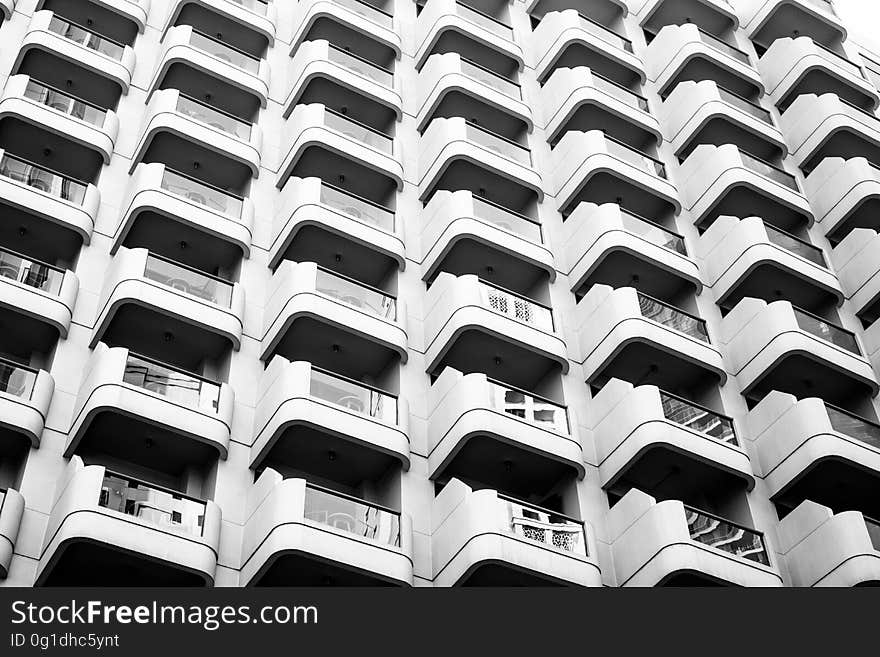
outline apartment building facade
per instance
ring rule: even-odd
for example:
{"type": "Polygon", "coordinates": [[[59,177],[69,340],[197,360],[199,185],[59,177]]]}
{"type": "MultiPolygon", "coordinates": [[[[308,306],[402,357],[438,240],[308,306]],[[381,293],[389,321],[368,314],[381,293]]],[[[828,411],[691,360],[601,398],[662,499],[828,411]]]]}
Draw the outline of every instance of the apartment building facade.
{"type": "Polygon", "coordinates": [[[880,64],[853,42],[829,0],[205,0],[0,0],[0,496],[1,585],[262,586],[335,585],[450,586],[859,585],[880,583],[880,321],[880,91],[880,64]]]}

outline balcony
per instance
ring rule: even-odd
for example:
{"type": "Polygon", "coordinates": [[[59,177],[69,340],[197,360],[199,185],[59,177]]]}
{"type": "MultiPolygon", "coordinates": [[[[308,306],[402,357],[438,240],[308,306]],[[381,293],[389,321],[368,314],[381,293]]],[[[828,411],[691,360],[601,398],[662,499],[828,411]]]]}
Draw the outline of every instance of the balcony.
{"type": "Polygon", "coordinates": [[[651,385],[635,385],[619,379],[611,379],[593,399],[596,423],[594,429],[599,465],[599,481],[605,489],[624,481],[628,487],[651,486],[659,473],[678,471],[708,487],[753,488],[755,483],[751,465],[731,418],[651,385]]]}
{"type": "MultiPolygon", "coordinates": [[[[37,448],[40,443],[45,421],[54,391],[54,378],[45,370],[38,370],[4,358],[0,358],[0,419],[0,457],[12,455],[22,448],[37,448]]],[[[2,523],[2,513],[0,513],[0,523],[2,523]]]]}
{"type": "Polygon", "coordinates": [[[224,94],[247,97],[237,101],[254,114],[259,107],[265,108],[268,102],[270,73],[267,61],[196,31],[190,25],[178,25],[170,28],[164,33],[156,71],[148,87],[150,94],[165,87],[199,86],[211,86],[211,80],[219,80],[224,88],[224,94]]]}
{"type": "Polygon", "coordinates": [[[681,209],[676,188],[670,181],[664,164],[655,158],[609,136],[598,130],[567,132],[552,151],[553,164],[553,176],[557,206],[566,217],[583,201],[599,204],[616,202],[618,198],[627,198],[627,209],[642,216],[663,216],[670,213],[678,214],[681,209]]]}
{"type": "Polygon", "coordinates": [[[596,549],[591,529],[582,521],[507,497],[493,490],[473,490],[456,478],[448,483],[434,500],[431,533],[432,578],[435,586],[601,586],[601,575],[596,560],[596,549]]]}
{"type": "Polygon", "coordinates": [[[706,512],[688,506],[677,500],[660,501],[637,489],[633,489],[609,511],[608,520],[617,586],[633,587],[650,586],[712,585],[754,587],[782,587],[782,579],[771,563],[771,551],[762,533],[706,512]]]}
{"type": "Polygon", "coordinates": [[[750,39],[763,46],[767,47],[779,38],[791,36],[792,26],[797,26],[799,34],[804,35],[825,46],[831,46],[846,39],[847,32],[838,15],[831,0],[750,0],[744,4],[742,12],[743,19],[742,25],[750,39]]]}
{"type": "Polygon", "coordinates": [[[469,189],[475,193],[479,187],[491,188],[498,198],[507,199],[509,207],[523,207],[536,196],[543,199],[542,179],[534,167],[532,153],[528,147],[458,117],[434,119],[422,136],[419,151],[419,198],[425,203],[436,189],[469,189]]]}
{"type": "Polygon", "coordinates": [[[686,208],[693,216],[695,225],[705,229],[720,216],[728,215],[736,217],[760,216],[777,227],[790,232],[813,222],[812,208],[801,192],[796,177],[774,165],[740,150],[733,144],[718,146],[704,144],[697,147],[681,165],[678,178],[686,208]]]}
{"type": "Polygon", "coordinates": [[[651,383],[669,390],[698,386],[708,382],[724,384],[726,376],[721,354],[711,345],[705,321],[686,312],[628,287],[613,289],[609,285],[596,284],[577,305],[581,354],[587,383],[600,384],[613,376],[632,382],[645,380],[646,373],[651,375],[651,383]]]}
{"type": "Polygon", "coordinates": [[[237,41],[252,42],[255,49],[274,45],[276,33],[277,15],[276,4],[269,0],[172,0],[165,24],[165,30],[180,24],[192,24],[204,26],[210,32],[221,30],[225,32],[237,32],[237,41]]]}
{"type": "Polygon", "coordinates": [[[120,247],[106,273],[105,284],[99,299],[98,312],[90,343],[93,348],[101,340],[110,344],[124,344],[138,351],[150,353],[161,344],[163,351],[162,359],[194,371],[206,359],[219,359],[231,347],[237,351],[241,343],[244,291],[238,283],[233,283],[153,254],[142,248],[131,249],[120,247]]]}
{"type": "Polygon", "coordinates": [[[522,69],[524,65],[523,49],[515,43],[513,28],[507,23],[459,0],[428,0],[416,21],[415,44],[415,66],[419,71],[432,53],[455,51],[475,61],[492,63],[494,68],[511,72],[522,69]]]}
{"type": "Polygon", "coordinates": [[[880,234],[870,229],[857,228],[853,230],[833,249],[831,258],[836,272],[840,278],[843,289],[857,316],[865,323],[874,323],[880,316],[880,258],[880,234]]]}
{"type": "Polygon", "coordinates": [[[119,128],[119,121],[116,114],[24,75],[14,75],[9,77],[0,100],[0,120],[11,116],[17,124],[24,122],[28,133],[47,131],[71,143],[63,144],[62,148],[69,154],[70,159],[79,160],[83,169],[94,170],[108,163],[113,152],[119,128]]]}
{"type": "Polygon", "coordinates": [[[780,548],[785,557],[794,586],[827,587],[875,586],[880,582],[880,523],[855,511],[834,512],[829,508],[811,501],[805,501],[782,520],[778,528],[780,548]]]}
{"type": "Polygon", "coordinates": [[[830,269],[821,249],[793,235],[765,223],[758,217],[739,218],[722,215],[700,237],[700,253],[708,285],[713,288],[718,305],[726,309],[732,308],[744,297],[762,298],[769,302],[782,297],[799,307],[812,308],[841,305],[843,298],[843,292],[837,277],[830,269]]]}
{"type": "Polygon", "coordinates": [[[863,109],[872,110],[877,108],[880,98],[860,66],[846,57],[815,42],[806,35],[795,38],[787,37],[776,40],[759,60],[758,68],[767,85],[767,90],[777,107],[784,112],[798,96],[830,92],[863,109]]]}
{"type": "Polygon", "coordinates": [[[657,34],[665,25],[681,25],[687,23],[694,23],[702,29],[714,34],[724,33],[729,30],[736,30],[739,26],[739,18],[732,4],[727,0],[642,0],[642,7],[635,12],[642,28],[657,34]]]}
{"type": "Polygon", "coordinates": [[[55,501],[49,516],[44,542],[37,567],[36,586],[211,586],[214,580],[221,525],[221,510],[216,504],[108,471],[101,465],[85,466],[80,458],[74,456],[56,485],[55,501]]]}
{"type": "Polygon", "coordinates": [[[15,6],[16,0],[0,0],[0,25],[5,21],[10,19],[13,13],[15,6]]]}
{"type": "Polygon", "coordinates": [[[764,86],[760,76],[753,66],[751,58],[747,53],[693,24],[669,25],[661,29],[646,49],[647,77],[657,85],[660,95],[665,97],[679,82],[690,81],[713,80],[719,85],[743,97],[759,96],[763,94],[764,86]]]}
{"type": "Polygon", "coordinates": [[[130,351],[123,347],[111,347],[98,342],[82,378],[74,407],[73,418],[64,453],[68,458],[75,454],[108,454],[122,460],[176,475],[195,464],[209,464],[216,458],[226,459],[229,443],[235,395],[229,386],[130,351]]]}
{"type": "Polygon", "coordinates": [[[661,111],[661,123],[676,155],[685,158],[698,144],[712,144],[716,146],[732,143],[742,150],[766,160],[786,155],[788,150],[781,132],[774,124],[771,113],[759,105],[719,86],[712,79],[699,82],[686,81],[677,85],[664,102],[661,111]]]}
{"type": "MultiPolygon", "coordinates": [[[[125,27],[129,29],[117,28],[121,32],[130,32],[132,42],[138,33],[144,33],[152,0],[90,0],[90,3],[108,11],[116,23],[122,22],[130,24],[125,27]]],[[[48,5],[53,4],[51,0],[37,0],[36,9],[42,9],[48,5]]],[[[65,9],[71,9],[68,5],[65,9]]]]}
{"type": "Polygon", "coordinates": [[[446,367],[432,385],[429,393],[428,444],[428,475],[433,480],[446,481],[452,477],[481,482],[524,496],[540,493],[549,493],[560,481],[575,476],[581,480],[585,474],[583,453],[575,433],[577,425],[568,408],[554,401],[494,380],[479,371],[465,375],[451,367],[446,367]]]}
{"type": "Polygon", "coordinates": [[[607,133],[628,144],[640,144],[661,143],[663,139],[657,120],[651,115],[647,99],[635,92],[582,66],[575,68],[557,68],[543,86],[545,132],[554,146],[566,131],[577,130],[587,131],[599,127],[607,133]]]}
{"type": "Polygon", "coordinates": [[[259,385],[250,456],[250,467],[256,469],[267,466],[286,469],[293,465],[311,475],[353,486],[380,479],[393,465],[408,470],[410,465],[409,426],[409,409],[405,398],[399,398],[370,385],[324,370],[305,361],[291,361],[275,355],[264,372],[259,385]]]}
{"type": "Polygon", "coordinates": [[[25,503],[24,499],[18,491],[10,489],[0,490],[0,579],[6,579],[9,573],[10,566],[24,511],[25,503]]]}
{"type": "Polygon", "coordinates": [[[860,156],[874,162],[880,162],[880,119],[872,113],[849,104],[832,93],[825,93],[820,96],[812,94],[799,96],[781,117],[781,128],[791,148],[791,155],[800,167],[808,174],[823,159],[833,157],[848,159],[860,156]]]}
{"type": "Polygon", "coordinates": [[[423,280],[432,282],[441,270],[458,275],[475,272],[478,267],[491,267],[503,279],[502,284],[506,287],[519,289],[546,275],[553,282],[556,274],[553,255],[545,244],[542,225],[531,218],[517,213],[478,196],[467,190],[436,192],[425,207],[423,214],[421,241],[423,280]]]}
{"type": "Polygon", "coordinates": [[[627,285],[635,278],[647,287],[645,291],[654,295],[674,294],[684,288],[689,288],[698,293],[702,288],[701,276],[696,263],[689,255],[683,237],[659,224],[629,212],[613,203],[599,205],[581,202],[563,225],[566,263],[570,289],[578,298],[595,283],[602,283],[618,287],[627,285]]]}
{"type": "Polygon", "coordinates": [[[840,158],[826,158],[805,178],[806,193],[816,213],[816,220],[832,244],[838,244],[852,229],[861,228],[880,230],[880,221],[878,211],[878,200],[880,196],[880,168],[861,156],[847,160],[840,158]]]}
{"type": "Polygon", "coordinates": [[[770,497],[777,505],[791,510],[806,500],[812,500],[839,510],[859,509],[868,514],[876,514],[880,507],[874,492],[880,480],[880,425],[814,397],[800,398],[778,391],[772,391],[750,412],[746,422],[749,436],[754,442],[770,497]]]}
{"type": "Polygon", "coordinates": [[[455,276],[442,271],[427,292],[425,325],[426,359],[428,373],[438,373],[447,365],[464,373],[483,372],[510,385],[530,390],[552,370],[567,372],[569,366],[565,343],[555,328],[552,309],[518,294],[499,288],[472,275],[455,276]]]}
{"type": "Polygon", "coordinates": [[[266,469],[247,494],[247,517],[242,540],[242,583],[251,586],[411,586],[413,578],[412,550],[412,523],[408,516],[371,501],[364,500],[314,485],[301,478],[286,479],[272,469],[266,469]]]}
{"type": "Polygon", "coordinates": [[[364,0],[304,0],[297,4],[293,18],[295,30],[292,36],[290,55],[294,56],[303,41],[325,39],[334,44],[364,54],[377,63],[390,65],[401,56],[402,46],[400,33],[396,29],[393,15],[375,3],[364,0]]]}
{"type": "Polygon", "coordinates": [[[773,390],[788,392],[798,397],[817,396],[833,404],[845,406],[850,400],[878,393],[878,384],[868,361],[863,355],[855,335],[829,321],[792,306],[790,302],[781,300],[772,302],[745,297],[721,321],[721,341],[724,345],[730,371],[735,375],[745,396],[757,401],[773,390]]]}

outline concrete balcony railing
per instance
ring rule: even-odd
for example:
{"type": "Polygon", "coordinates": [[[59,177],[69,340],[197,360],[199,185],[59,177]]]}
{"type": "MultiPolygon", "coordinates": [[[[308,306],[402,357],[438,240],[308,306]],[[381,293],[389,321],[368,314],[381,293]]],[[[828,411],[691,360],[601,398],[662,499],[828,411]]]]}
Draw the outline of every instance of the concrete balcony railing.
{"type": "Polygon", "coordinates": [[[28,208],[30,212],[77,233],[85,245],[89,243],[100,204],[101,197],[96,185],[77,180],[21,158],[0,148],[0,197],[18,207],[28,208]]]}
{"type": "MultiPolygon", "coordinates": [[[[97,343],[81,382],[74,407],[73,419],[64,453],[66,457],[72,456],[98,416],[105,414],[117,414],[139,419],[146,423],[156,425],[174,433],[177,440],[203,444],[214,450],[222,460],[227,456],[234,405],[234,393],[231,387],[136,354],[123,347],[109,347],[103,343],[97,343]]],[[[125,437],[118,437],[116,442],[125,442],[125,437]]]]}
{"type": "Polygon", "coordinates": [[[831,258],[847,298],[852,305],[857,316],[866,321],[873,322],[880,317],[880,261],[880,234],[871,229],[855,228],[833,249],[831,258]]]}
{"type": "Polygon", "coordinates": [[[190,25],[179,25],[170,28],[164,33],[156,71],[148,88],[151,94],[159,90],[165,77],[173,66],[180,64],[194,69],[206,75],[221,78],[227,83],[256,97],[264,109],[267,105],[269,94],[269,66],[266,60],[258,58],[197,32],[190,25]]]}
{"type": "Polygon", "coordinates": [[[512,586],[541,583],[568,586],[601,586],[601,578],[596,559],[596,550],[592,529],[579,520],[505,497],[493,490],[473,490],[457,479],[452,479],[435,498],[431,517],[432,575],[435,586],[480,585],[482,569],[498,571],[491,583],[497,586],[502,578],[512,586]]]}
{"type": "Polygon", "coordinates": [[[399,59],[402,51],[402,43],[399,29],[395,29],[394,16],[370,3],[357,0],[304,0],[297,3],[292,23],[295,27],[291,42],[290,56],[294,56],[301,43],[308,38],[314,25],[320,21],[329,21],[342,24],[347,31],[361,35],[365,43],[377,42],[394,52],[395,58],[399,59]]]}
{"type": "Polygon", "coordinates": [[[748,489],[753,488],[755,482],[750,461],[731,418],[650,385],[637,386],[619,379],[611,379],[594,398],[594,435],[599,463],[599,476],[602,487],[609,487],[626,474],[627,470],[643,457],[653,451],[669,451],[684,454],[743,480],[748,489]]]}
{"type": "Polygon", "coordinates": [[[766,47],[778,39],[790,36],[792,25],[797,25],[799,33],[805,35],[826,46],[830,46],[847,38],[847,31],[837,13],[832,0],[745,0],[741,6],[742,26],[749,38],[766,47]]]}
{"type": "Polygon", "coordinates": [[[739,26],[739,18],[733,5],[729,0],[633,0],[631,4],[641,26],[655,33],[667,25],[680,25],[686,22],[692,22],[709,32],[717,34],[731,29],[736,30],[739,26]]]}
{"type": "Polygon", "coordinates": [[[4,20],[9,20],[13,13],[14,12],[16,0],[0,0],[0,19],[4,20]]]}
{"type": "Polygon", "coordinates": [[[118,135],[119,121],[115,112],[94,105],[37,81],[26,75],[13,75],[7,79],[0,101],[0,117],[10,115],[20,117],[31,123],[95,151],[99,154],[105,164],[109,162],[118,135]]]}
{"type": "Polygon", "coordinates": [[[856,157],[848,160],[838,157],[831,157],[823,159],[805,179],[806,193],[816,213],[816,220],[823,230],[826,236],[835,243],[840,241],[854,228],[880,229],[877,211],[880,197],[880,169],[864,157],[856,157]]]}
{"type": "Polygon", "coordinates": [[[436,45],[447,32],[454,31],[460,33],[486,47],[496,51],[512,60],[521,71],[524,64],[523,50],[514,40],[514,32],[510,25],[484,13],[469,5],[455,0],[428,0],[417,19],[415,37],[416,49],[415,54],[416,68],[420,69],[433,52],[436,45]]]}
{"type": "Polygon", "coordinates": [[[779,522],[778,531],[780,548],[795,586],[815,586],[848,587],[862,585],[876,585],[880,580],[880,523],[864,516],[859,511],[847,511],[835,514],[830,508],[806,500],[779,522]]]}
{"type": "Polygon", "coordinates": [[[454,93],[467,95],[519,119],[531,130],[532,126],[532,113],[528,104],[524,101],[523,92],[519,84],[509,78],[499,74],[472,61],[455,52],[431,54],[418,75],[418,95],[414,105],[417,111],[418,130],[424,130],[434,116],[435,112],[447,96],[454,93]]]}
{"type": "Polygon", "coordinates": [[[242,584],[280,586],[325,584],[321,571],[327,563],[333,567],[332,583],[343,586],[356,584],[409,586],[413,584],[412,525],[409,516],[374,503],[316,486],[301,478],[286,479],[268,467],[256,481],[247,496],[246,522],[242,534],[242,584]],[[309,565],[305,568],[287,567],[302,564],[303,559],[309,565]]]}
{"type": "Polygon", "coordinates": [[[636,489],[632,489],[609,511],[608,521],[617,585],[633,587],[675,584],[676,575],[694,575],[712,582],[749,587],[782,587],[782,579],[773,565],[772,551],[762,533],[685,505],[677,500],[660,501],[636,489]]]}
{"type": "Polygon", "coordinates": [[[861,67],[855,62],[815,42],[806,35],[795,38],[786,37],[775,40],[758,62],[758,67],[775,104],[784,112],[799,95],[831,91],[860,107],[875,109],[880,103],[880,96],[867,79],[861,67]]]}
{"type": "MultiPolygon", "coordinates": [[[[305,430],[314,427],[327,437],[334,436],[348,444],[348,448],[368,450],[371,461],[375,462],[377,454],[382,455],[383,460],[408,470],[410,465],[409,428],[409,407],[406,399],[392,395],[379,389],[315,367],[304,361],[290,361],[280,356],[273,356],[259,383],[251,449],[251,466],[255,468],[262,464],[280,441],[297,439],[292,434],[299,427],[305,430]]],[[[330,438],[324,441],[330,446],[330,438]]]]}
{"type": "Polygon", "coordinates": [[[6,359],[0,358],[0,418],[0,426],[22,436],[32,448],[39,446],[49,408],[54,392],[55,383],[53,378],[47,371],[34,369],[6,359]]]}
{"type": "Polygon", "coordinates": [[[7,579],[25,507],[24,497],[17,491],[12,489],[0,490],[0,579],[7,579]]]}
{"type": "Polygon", "coordinates": [[[212,501],[201,501],[183,494],[110,472],[100,465],[85,466],[79,457],[74,456],[57,483],[54,503],[50,513],[37,569],[36,582],[40,585],[86,585],[149,586],[211,586],[214,579],[222,524],[220,508],[212,501]]]}
{"type": "Polygon", "coordinates": [[[276,3],[269,0],[172,0],[169,4],[170,8],[165,24],[166,31],[176,24],[187,5],[195,4],[207,12],[221,16],[226,19],[241,26],[243,29],[261,34],[266,40],[271,48],[274,43],[276,34],[277,16],[276,3]]]}
{"type": "MultiPolygon", "coordinates": [[[[144,33],[152,2],[151,0],[93,0],[94,3],[128,20],[136,25],[139,33],[144,33]]],[[[45,0],[38,0],[37,7],[39,9],[49,2],[45,0]]]]}

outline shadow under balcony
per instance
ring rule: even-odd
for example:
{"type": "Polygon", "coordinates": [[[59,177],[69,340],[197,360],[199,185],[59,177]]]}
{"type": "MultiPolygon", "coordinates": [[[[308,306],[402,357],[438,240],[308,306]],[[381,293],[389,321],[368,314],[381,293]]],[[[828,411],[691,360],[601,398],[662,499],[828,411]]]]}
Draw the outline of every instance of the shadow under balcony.
{"type": "Polygon", "coordinates": [[[655,33],[667,25],[681,25],[687,23],[694,23],[702,29],[714,34],[718,34],[738,29],[740,22],[735,9],[728,0],[641,0],[642,5],[640,9],[634,10],[642,28],[655,33]]]}
{"type": "Polygon", "coordinates": [[[225,39],[245,51],[260,53],[273,46],[275,41],[277,17],[277,5],[269,0],[172,0],[164,26],[165,30],[177,25],[197,25],[209,33],[223,33],[225,39]]]}
{"type": "Polygon", "coordinates": [[[743,28],[751,39],[758,44],[767,47],[779,38],[790,36],[793,24],[797,26],[798,32],[826,46],[830,46],[846,39],[847,32],[830,0],[752,0],[749,6],[743,8],[743,28]]]}

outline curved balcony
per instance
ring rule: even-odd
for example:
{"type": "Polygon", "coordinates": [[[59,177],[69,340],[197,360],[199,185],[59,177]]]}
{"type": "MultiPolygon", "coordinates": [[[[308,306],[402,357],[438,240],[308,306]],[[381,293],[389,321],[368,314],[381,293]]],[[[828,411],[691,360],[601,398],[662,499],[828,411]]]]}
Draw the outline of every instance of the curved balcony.
{"type": "Polygon", "coordinates": [[[302,471],[355,485],[365,480],[377,480],[394,464],[408,470],[410,465],[409,426],[409,409],[405,398],[397,398],[376,388],[316,367],[305,361],[290,361],[280,356],[274,356],[260,380],[250,456],[250,467],[256,469],[267,464],[294,464],[302,471]],[[327,456],[330,451],[335,455],[332,461],[327,456]]]}
{"type": "Polygon", "coordinates": [[[163,470],[179,463],[186,464],[208,462],[218,456],[222,459],[227,457],[235,395],[231,387],[136,354],[123,347],[110,347],[98,342],[80,384],[64,454],[66,458],[83,450],[114,455],[147,467],[164,460],[157,469],[163,470]],[[145,446],[143,438],[148,435],[150,444],[145,446]]]}
{"type": "Polygon", "coordinates": [[[47,10],[40,10],[33,14],[12,71],[18,71],[22,62],[30,50],[37,49],[44,50],[115,83],[123,93],[128,93],[136,60],[134,51],[131,47],[98,35],[47,10]]]}
{"type": "Polygon", "coordinates": [[[736,376],[743,394],[754,399],[760,399],[773,389],[788,392],[799,397],[817,396],[841,406],[865,394],[876,395],[879,387],[869,362],[863,355],[855,334],[793,306],[790,302],[781,300],[768,303],[764,300],[745,297],[721,321],[721,335],[730,371],[736,376]]]}
{"type": "Polygon", "coordinates": [[[638,489],[632,489],[609,511],[608,520],[617,586],[637,587],[646,586],[681,585],[693,583],[755,587],[782,587],[782,579],[772,564],[770,549],[763,534],[730,521],[690,507],[677,500],[658,501],[638,489]]]}
{"type": "Polygon", "coordinates": [[[56,498],[50,514],[37,569],[36,586],[211,586],[214,581],[222,520],[220,508],[214,502],[197,500],[186,495],[111,472],[98,465],[85,466],[79,457],[74,456],[56,485],[56,498]]]}
{"type": "Polygon", "coordinates": [[[853,230],[833,249],[831,259],[847,298],[851,303],[856,315],[863,321],[872,323],[880,317],[880,235],[873,230],[858,228],[853,230]]]}
{"type": "Polygon", "coordinates": [[[113,152],[119,128],[119,121],[115,112],[98,107],[23,75],[13,75],[8,78],[0,101],[0,120],[7,116],[16,117],[37,127],[51,132],[97,153],[104,164],[108,163],[113,152]]]}
{"type": "Polygon", "coordinates": [[[144,343],[147,348],[151,331],[170,332],[176,345],[197,362],[209,354],[218,355],[230,345],[236,350],[240,347],[244,306],[244,291],[238,283],[231,283],[149,253],[146,249],[120,247],[106,273],[105,284],[99,299],[98,315],[90,342],[92,348],[101,340],[113,343],[118,336],[144,343]]]}
{"type": "Polygon", "coordinates": [[[851,158],[861,156],[880,163],[880,119],[874,114],[850,104],[832,93],[824,93],[820,96],[812,94],[798,96],[781,117],[781,128],[791,148],[791,155],[802,169],[809,172],[824,158],[833,157],[851,158]]]}
{"type": "Polygon", "coordinates": [[[247,496],[247,518],[242,539],[242,583],[252,586],[411,586],[413,578],[412,523],[408,516],[375,503],[316,486],[301,478],[285,479],[272,469],[266,469],[254,484],[247,496]]]}
{"type": "MultiPolygon", "coordinates": [[[[54,378],[45,370],[36,370],[12,361],[0,358],[0,436],[8,432],[23,439],[29,447],[37,448],[39,446],[48,411],[54,391],[54,378]]],[[[7,451],[7,445],[3,445],[1,453],[7,451]]]]}
{"type": "Polygon", "coordinates": [[[781,132],[774,124],[770,112],[759,105],[721,87],[713,79],[698,82],[684,81],[677,85],[664,102],[660,113],[666,134],[677,156],[686,157],[697,144],[713,144],[718,146],[730,143],[765,160],[786,155],[788,150],[781,132]]]}
{"type": "Polygon", "coordinates": [[[446,42],[451,46],[463,41],[472,43],[459,48],[453,47],[442,49],[463,52],[476,48],[494,53],[494,57],[509,60],[517,69],[522,70],[524,63],[523,50],[515,42],[512,27],[488,15],[465,3],[454,0],[428,0],[416,21],[415,38],[415,63],[417,70],[421,68],[432,53],[440,51],[440,46],[446,42]]]}
{"type": "Polygon", "coordinates": [[[680,82],[689,80],[696,81],[711,79],[725,88],[744,97],[763,94],[764,85],[759,74],[753,67],[752,60],[747,53],[693,24],[688,23],[681,25],[668,25],[662,29],[646,48],[646,65],[648,78],[655,83],[661,96],[669,92],[680,82]]]}
{"type": "Polygon", "coordinates": [[[647,99],[584,66],[572,68],[557,68],[543,86],[545,128],[549,142],[554,144],[568,130],[589,130],[600,126],[605,132],[629,143],[661,143],[663,139],[658,122],[650,113],[647,99]]]}
{"type": "Polygon", "coordinates": [[[596,550],[592,529],[581,521],[506,497],[493,490],[474,490],[457,479],[452,479],[435,498],[433,505],[431,537],[432,578],[435,586],[601,586],[601,575],[596,559],[596,550]]]}
{"type": "Polygon", "coordinates": [[[587,383],[593,383],[610,376],[630,381],[643,379],[646,370],[652,372],[658,384],[669,390],[685,387],[709,378],[723,385],[727,377],[720,352],[711,345],[705,321],[629,287],[614,289],[607,285],[598,284],[593,286],[577,306],[581,353],[587,383]]]}
{"type": "Polygon", "coordinates": [[[641,8],[635,11],[641,27],[655,33],[667,25],[679,25],[690,22],[694,23],[702,29],[714,34],[722,33],[728,30],[735,30],[739,28],[739,18],[732,4],[727,0],[643,0],[641,8]]]}
{"type": "Polygon", "coordinates": [[[801,192],[796,178],[780,168],[740,150],[733,144],[718,146],[704,144],[697,147],[681,165],[678,178],[686,208],[694,218],[694,225],[707,227],[720,216],[728,215],[736,217],[760,216],[783,230],[789,230],[805,223],[809,226],[814,222],[811,206],[801,192]]]}
{"type": "Polygon", "coordinates": [[[858,64],[812,40],[807,35],[795,38],[787,37],[776,39],[759,61],[758,68],[767,86],[767,91],[780,111],[785,111],[799,95],[831,92],[861,108],[873,110],[880,104],[880,97],[858,64]]]}
{"type": "Polygon", "coordinates": [[[442,190],[435,193],[424,209],[421,239],[423,271],[423,280],[433,280],[439,271],[465,271],[473,261],[475,249],[479,249],[488,258],[494,261],[500,260],[508,265],[496,266],[496,270],[515,271],[524,278],[545,273],[552,282],[556,275],[553,254],[545,243],[541,224],[480,197],[467,190],[451,191],[442,190]]]}
{"type": "Polygon", "coordinates": [[[161,88],[164,81],[178,66],[191,68],[208,77],[216,77],[246,93],[255,97],[264,109],[267,105],[269,94],[269,67],[267,62],[193,30],[190,25],[179,25],[168,29],[163,36],[156,72],[147,88],[151,94],[161,88]]]}
{"type": "MultiPolygon", "coordinates": [[[[135,25],[139,33],[144,33],[151,5],[151,0],[89,0],[95,4],[108,10],[129,21],[135,25]]],[[[37,9],[41,8],[47,3],[43,0],[38,0],[37,9]]]]}
{"type": "Polygon", "coordinates": [[[542,378],[554,364],[565,374],[569,367],[565,343],[556,330],[551,309],[536,302],[479,280],[476,275],[455,276],[444,271],[435,280],[427,292],[425,326],[427,372],[439,372],[443,365],[454,367],[465,373],[476,371],[499,373],[492,376],[521,388],[529,389],[542,378]]]}
{"type": "Polygon", "coordinates": [[[843,291],[836,275],[830,270],[822,249],[765,223],[758,217],[739,218],[722,215],[702,235],[699,242],[704,271],[709,285],[715,290],[716,303],[724,308],[734,307],[743,297],[764,298],[769,301],[782,297],[801,307],[821,307],[827,304],[840,305],[843,300],[843,291]]]}
{"type": "Polygon", "coordinates": [[[524,100],[521,86],[512,80],[474,62],[455,52],[431,54],[419,73],[418,82],[418,98],[414,106],[417,110],[417,127],[422,132],[441,108],[447,108],[449,112],[456,111],[465,112],[467,106],[477,103],[488,106],[509,116],[525,125],[530,132],[533,126],[531,109],[524,100]]]}
{"type": "Polygon", "coordinates": [[[627,284],[635,276],[656,291],[679,288],[683,284],[689,284],[699,294],[703,285],[697,263],[689,256],[683,237],[645,218],[631,213],[612,203],[599,205],[581,202],[563,224],[565,249],[569,287],[574,294],[595,282],[627,284]]]}
{"type": "Polygon", "coordinates": [[[4,490],[0,489],[0,579],[6,579],[8,574],[25,507],[25,500],[18,491],[11,489],[4,490]]]}
{"type": "Polygon", "coordinates": [[[0,0],[0,22],[10,19],[13,13],[15,6],[16,0],[0,0]]]}
{"type": "Polygon", "coordinates": [[[585,474],[583,451],[574,432],[577,424],[568,408],[543,397],[493,380],[479,372],[464,374],[447,366],[432,385],[429,395],[428,442],[428,476],[433,480],[447,480],[451,477],[474,479],[490,484],[504,485],[506,490],[522,495],[551,489],[563,478],[573,475],[582,480],[585,474]],[[511,464],[507,472],[504,464],[511,464]]]}
{"type": "Polygon", "coordinates": [[[635,385],[619,379],[611,379],[593,399],[596,422],[593,433],[599,462],[599,481],[604,488],[610,488],[620,480],[644,485],[659,472],[677,470],[699,479],[707,485],[741,486],[751,491],[755,483],[750,461],[731,418],[672,394],[652,385],[635,385]]]}
{"type": "Polygon", "coordinates": [[[31,162],[0,149],[0,196],[4,202],[50,221],[77,234],[84,244],[89,244],[100,204],[100,193],[95,185],[74,179],[31,162]]]}
{"type": "Polygon", "coordinates": [[[620,197],[626,198],[628,209],[643,216],[661,216],[671,211],[678,215],[681,209],[677,190],[668,178],[666,168],[662,162],[607,135],[600,130],[592,130],[588,132],[568,131],[552,151],[555,188],[557,205],[563,215],[568,215],[582,200],[598,204],[614,202],[620,197]]]}
{"type": "Polygon", "coordinates": [[[792,26],[796,25],[800,34],[808,36],[816,42],[829,46],[846,39],[847,32],[838,15],[831,0],[749,0],[743,3],[742,14],[743,18],[742,25],[750,39],[767,47],[778,39],[790,36],[792,26]]]}
{"type": "Polygon", "coordinates": [[[276,4],[268,0],[174,0],[170,3],[170,7],[165,24],[166,31],[187,15],[202,16],[207,14],[217,16],[263,36],[270,47],[274,45],[276,35],[277,13],[276,4]]]}
{"type": "Polygon", "coordinates": [[[816,213],[816,220],[832,244],[837,244],[854,228],[880,229],[878,206],[880,199],[880,168],[862,157],[848,159],[831,157],[823,159],[805,180],[806,193],[816,213]]]}
{"type": "Polygon", "coordinates": [[[805,501],[780,521],[778,529],[779,541],[794,586],[827,587],[876,586],[880,581],[880,523],[855,511],[848,511],[835,514],[831,509],[811,501],[805,501]]]}
{"type": "MultiPolygon", "coordinates": [[[[524,189],[538,196],[539,200],[543,197],[542,180],[535,168],[531,151],[523,145],[505,138],[467,121],[463,117],[434,118],[422,136],[419,149],[419,198],[424,202],[439,185],[446,183],[445,188],[470,188],[476,175],[486,178],[495,178],[505,188],[513,187],[516,191],[509,192],[513,198],[521,197],[524,189]]],[[[499,195],[505,196],[504,190],[498,189],[499,195]]]]}
{"type": "Polygon", "coordinates": [[[339,23],[347,38],[352,31],[365,42],[376,43],[393,52],[395,58],[399,60],[402,50],[401,34],[395,29],[394,17],[370,3],[357,0],[304,0],[297,4],[293,23],[296,27],[291,40],[290,56],[294,56],[296,51],[305,40],[315,38],[314,33],[334,33],[334,28],[327,29],[325,23],[339,23]]]}

